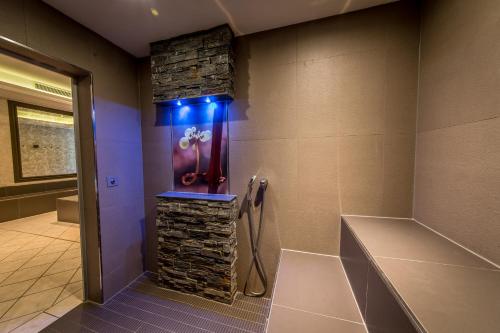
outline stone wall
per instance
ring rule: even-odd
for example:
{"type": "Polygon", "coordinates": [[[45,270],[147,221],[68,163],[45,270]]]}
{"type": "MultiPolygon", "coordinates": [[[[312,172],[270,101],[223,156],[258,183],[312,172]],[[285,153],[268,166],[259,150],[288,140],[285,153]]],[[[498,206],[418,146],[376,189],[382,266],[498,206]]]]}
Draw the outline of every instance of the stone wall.
{"type": "Polygon", "coordinates": [[[19,118],[18,120],[19,128],[20,153],[23,177],[28,177],[47,176],[76,174],[76,168],[75,141],[73,124],[62,124],[58,123],[19,118]]]}
{"type": "Polygon", "coordinates": [[[177,193],[171,192],[168,196],[158,195],[157,212],[158,244],[158,281],[161,286],[172,289],[227,303],[232,303],[237,287],[236,261],[237,257],[236,223],[238,216],[238,204],[235,196],[219,195],[205,195],[193,194],[196,199],[179,198],[177,193]],[[216,196],[225,198],[222,202],[202,198],[216,196]]]}
{"type": "Polygon", "coordinates": [[[151,44],[151,64],[153,91],[153,102],[157,103],[186,98],[194,98],[209,95],[225,95],[233,97],[234,57],[232,47],[233,34],[229,26],[225,25],[215,28],[156,42],[151,44]]]}

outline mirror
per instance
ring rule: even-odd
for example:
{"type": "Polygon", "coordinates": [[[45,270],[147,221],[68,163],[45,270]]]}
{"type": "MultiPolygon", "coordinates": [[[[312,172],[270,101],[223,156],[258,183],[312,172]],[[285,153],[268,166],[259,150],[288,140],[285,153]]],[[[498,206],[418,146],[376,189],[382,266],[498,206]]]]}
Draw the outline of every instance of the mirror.
{"type": "Polygon", "coordinates": [[[75,140],[73,114],[70,112],[52,109],[13,101],[9,101],[9,109],[14,167],[14,177],[16,182],[69,177],[76,176],[75,140]]]}

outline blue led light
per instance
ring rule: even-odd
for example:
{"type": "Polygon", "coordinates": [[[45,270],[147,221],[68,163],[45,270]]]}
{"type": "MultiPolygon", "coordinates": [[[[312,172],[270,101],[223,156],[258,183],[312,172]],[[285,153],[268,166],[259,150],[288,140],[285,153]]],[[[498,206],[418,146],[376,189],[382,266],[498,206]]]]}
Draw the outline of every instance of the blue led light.
{"type": "Polygon", "coordinates": [[[180,107],[179,114],[179,119],[185,119],[187,115],[190,110],[190,107],[189,106],[185,106],[181,108],[180,107]]]}
{"type": "Polygon", "coordinates": [[[207,110],[207,116],[209,120],[213,119],[215,109],[217,108],[217,103],[213,102],[212,102],[208,105],[207,110]]]}
{"type": "Polygon", "coordinates": [[[177,106],[181,106],[182,104],[181,100],[177,100],[177,103],[176,101],[177,106]]]}
{"type": "Polygon", "coordinates": [[[207,103],[211,103],[211,101],[210,97],[206,97],[205,102],[207,103]]]}

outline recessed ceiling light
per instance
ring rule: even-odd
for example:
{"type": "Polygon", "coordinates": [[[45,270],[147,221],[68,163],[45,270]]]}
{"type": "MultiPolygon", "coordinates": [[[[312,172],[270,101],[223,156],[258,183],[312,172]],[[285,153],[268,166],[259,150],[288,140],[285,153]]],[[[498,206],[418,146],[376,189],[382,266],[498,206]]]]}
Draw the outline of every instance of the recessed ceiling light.
{"type": "Polygon", "coordinates": [[[153,16],[157,16],[159,15],[159,11],[155,8],[151,8],[150,11],[151,9],[151,13],[153,16]]]}

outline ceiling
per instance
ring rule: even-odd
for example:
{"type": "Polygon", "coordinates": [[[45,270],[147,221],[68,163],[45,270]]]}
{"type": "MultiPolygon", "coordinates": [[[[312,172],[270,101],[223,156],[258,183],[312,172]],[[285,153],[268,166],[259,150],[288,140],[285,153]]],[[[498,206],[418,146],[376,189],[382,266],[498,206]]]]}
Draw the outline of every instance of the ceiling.
{"type": "Polygon", "coordinates": [[[0,53],[0,99],[6,99],[58,109],[69,111],[72,109],[72,101],[71,96],[62,95],[54,92],[53,88],[59,91],[71,92],[71,78],[63,75],[9,56],[0,53]],[[42,89],[41,86],[47,88],[51,88],[51,90],[42,89]]]}
{"type": "Polygon", "coordinates": [[[147,56],[149,52],[149,43],[187,33],[210,28],[225,23],[229,23],[236,35],[243,35],[335,15],[396,1],[397,0],[105,0],[45,0],[43,1],[137,57],[147,56]],[[156,10],[156,16],[152,14],[152,9],[156,10]]]}

